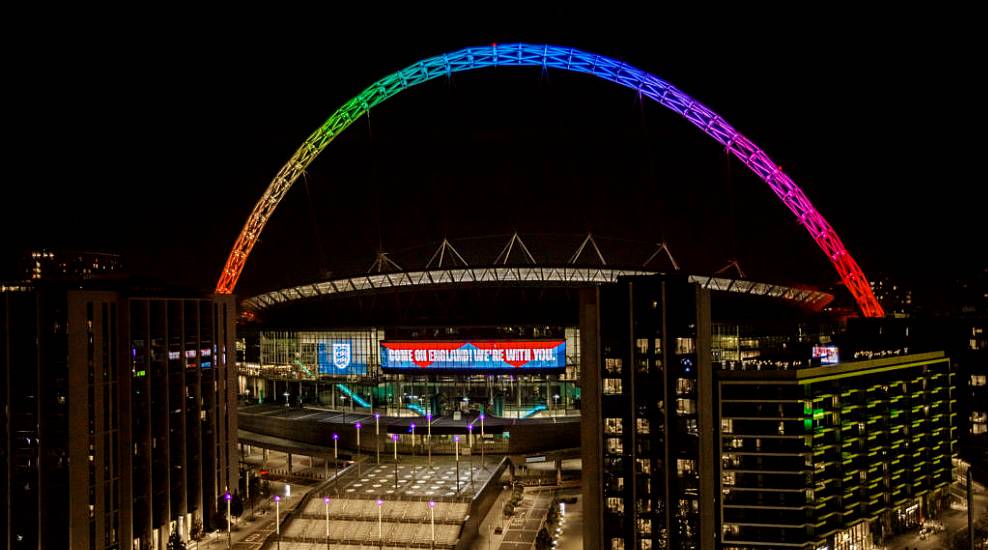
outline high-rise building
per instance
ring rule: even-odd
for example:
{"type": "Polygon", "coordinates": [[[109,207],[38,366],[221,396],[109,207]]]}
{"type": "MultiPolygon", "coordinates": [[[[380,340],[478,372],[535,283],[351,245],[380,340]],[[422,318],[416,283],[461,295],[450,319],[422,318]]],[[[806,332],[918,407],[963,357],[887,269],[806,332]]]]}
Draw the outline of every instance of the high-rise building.
{"type": "Polygon", "coordinates": [[[850,346],[843,360],[833,337],[803,322],[774,315],[770,299],[750,297],[744,303],[673,276],[623,277],[615,285],[582,291],[580,309],[583,412],[582,438],[585,548],[654,549],[869,548],[914,522],[938,514],[947,499],[956,440],[957,397],[953,370],[942,352],[919,353],[906,347],[881,351],[880,357],[857,361],[850,346]],[[740,318],[762,317],[762,325],[774,327],[763,337],[755,337],[752,323],[738,324],[740,318]]]}
{"type": "Polygon", "coordinates": [[[714,408],[710,406],[713,386],[710,358],[710,292],[682,278],[641,277],[620,279],[616,285],[585,290],[580,298],[583,387],[582,446],[584,506],[584,547],[614,550],[657,548],[711,548],[714,541],[714,408]]]}
{"type": "Polygon", "coordinates": [[[100,278],[119,273],[122,268],[121,258],[118,254],[65,250],[36,250],[29,253],[24,261],[26,278],[34,281],[41,280],[71,280],[76,281],[100,278]]]}
{"type": "Polygon", "coordinates": [[[187,536],[191,530],[208,526],[217,508],[217,496],[237,486],[236,423],[236,390],[233,347],[235,307],[232,297],[154,295],[126,289],[71,289],[61,283],[39,283],[32,286],[10,286],[0,293],[0,362],[3,366],[2,389],[5,447],[0,458],[5,474],[0,490],[6,506],[0,536],[8,548],[163,548],[170,534],[177,530],[187,536]]]}

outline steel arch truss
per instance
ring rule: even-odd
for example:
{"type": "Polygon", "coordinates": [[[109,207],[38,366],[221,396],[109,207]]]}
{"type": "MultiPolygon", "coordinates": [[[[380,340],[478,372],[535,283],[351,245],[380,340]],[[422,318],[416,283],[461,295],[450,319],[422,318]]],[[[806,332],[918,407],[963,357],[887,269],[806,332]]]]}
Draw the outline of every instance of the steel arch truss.
{"type": "MultiPolygon", "coordinates": [[[[532,286],[557,285],[574,287],[615,283],[620,276],[655,275],[656,271],[603,267],[543,266],[507,266],[496,265],[485,267],[471,267],[371,274],[323,281],[269,292],[252,297],[244,301],[244,306],[251,310],[260,311],[272,306],[321,297],[345,297],[367,292],[438,287],[509,285],[532,286]]],[[[826,292],[728,278],[690,275],[688,280],[710,290],[771,297],[818,309],[830,302],[834,297],[826,292]]]]}
{"type": "Polygon", "coordinates": [[[518,43],[473,47],[425,59],[379,80],[340,107],[322,126],[310,135],[285,165],[281,168],[256,205],[230,253],[216,288],[217,293],[232,293],[246,261],[264,226],[287,191],[307,167],[335,137],[372,108],[409,87],[458,72],[497,66],[526,66],[558,69],[589,74],[631,89],[679,114],[717,141],[762,179],[792,212],[828,257],[865,316],[877,317],[884,315],[861,269],[848,252],[832,227],[814,207],[801,189],[760,149],[715,113],[662,79],[612,58],[565,47],[518,43]]]}

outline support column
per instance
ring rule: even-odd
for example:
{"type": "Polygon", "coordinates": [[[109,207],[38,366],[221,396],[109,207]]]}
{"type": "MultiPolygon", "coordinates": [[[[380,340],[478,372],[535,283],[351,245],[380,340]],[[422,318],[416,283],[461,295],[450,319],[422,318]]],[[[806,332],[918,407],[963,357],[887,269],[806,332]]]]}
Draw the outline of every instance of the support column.
{"type": "Polygon", "coordinates": [[[562,458],[555,460],[556,474],[556,484],[561,486],[562,478],[562,458]]]}
{"type": "Polygon", "coordinates": [[[291,475],[292,473],[292,458],[293,458],[291,453],[287,453],[287,466],[288,474],[291,475]]]}

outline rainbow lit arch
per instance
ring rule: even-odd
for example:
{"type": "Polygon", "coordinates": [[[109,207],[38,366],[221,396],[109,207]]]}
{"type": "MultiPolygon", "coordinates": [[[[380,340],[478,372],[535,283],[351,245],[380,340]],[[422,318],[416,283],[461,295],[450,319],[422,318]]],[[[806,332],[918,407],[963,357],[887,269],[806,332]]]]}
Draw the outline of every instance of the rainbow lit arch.
{"type": "Polygon", "coordinates": [[[232,294],[248,257],[267,221],[294,182],[333,139],[372,108],[409,87],[458,72],[497,66],[527,66],[558,69],[589,74],[634,90],[679,114],[720,143],[763,180],[792,212],[827,256],[866,317],[879,317],[884,314],[861,269],[848,252],[832,227],[814,207],[804,193],[765,153],[709,109],[658,77],[609,57],[559,46],[517,43],[472,47],[425,59],[379,80],[337,109],[323,125],[311,134],[277,174],[255,206],[231,251],[217,285],[216,293],[232,294]]]}

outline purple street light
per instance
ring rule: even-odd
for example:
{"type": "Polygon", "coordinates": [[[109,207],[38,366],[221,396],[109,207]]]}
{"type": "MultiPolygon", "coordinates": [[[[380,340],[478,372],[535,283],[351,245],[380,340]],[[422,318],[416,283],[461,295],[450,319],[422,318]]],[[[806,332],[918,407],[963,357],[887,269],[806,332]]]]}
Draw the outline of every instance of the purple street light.
{"type": "Polygon", "coordinates": [[[329,496],[324,496],[323,501],[325,505],[325,534],[327,545],[327,549],[329,546],[329,537],[330,533],[329,518],[329,507],[331,500],[329,496]]]}
{"type": "Polygon", "coordinates": [[[428,459],[428,463],[431,469],[432,464],[431,459],[431,432],[432,416],[431,412],[426,415],[427,421],[427,439],[428,459]]]}
{"type": "Polygon", "coordinates": [[[228,543],[228,548],[230,548],[232,544],[231,523],[231,506],[232,496],[230,492],[226,491],[224,495],[224,498],[227,504],[227,521],[228,543]]]}
{"type": "Polygon", "coordinates": [[[380,443],[379,422],[380,416],[379,412],[374,414],[375,420],[375,436],[376,458],[376,463],[380,465],[380,443]]]}
{"type": "Polygon", "coordinates": [[[339,434],[335,432],[332,433],[332,437],[334,448],[334,488],[336,488],[338,481],[338,464],[339,466],[338,457],[338,446],[339,434]]]}
{"type": "Polygon", "coordinates": [[[459,470],[459,447],[460,435],[454,435],[453,438],[455,445],[456,474],[456,490],[459,494],[459,485],[460,481],[459,470]]]}
{"type": "Polygon", "coordinates": [[[383,546],[383,539],[382,516],[382,506],[384,502],[379,497],[376,501],[378,508],[378,522],[379,540],[381,543],[382,548],[383,546]]]}
{"type": "Polygon", "coordinates": [[[484,457],[486,441],[485,440],[485,433],[484,426],[485,414],[482,412],[479,416],[481,428],[481,442],[482,468],[486,469],[485,457],[484,457]]]}
{"type": "Polygon", "coordinates": [[[435,545],[435,532],[434,515],[435,501],[431,499],[428,503],[430,510],[430,521],[432,537],[432,542],[433,548],[435,545]]]}
{"type": "Polygon", "coordinates": [[[278,545],[280,548],[280,504],[281,498],[279,495],[275,495],[274,500],[276,504],[276,532],[278,539],[278,545]]]}
{"type": "Polygon", "coordinates": [[[397,449],[397,445],[399,438],[398,434],[396,433],[391,435],[392,440],[394,445],[394,485],[396,490],[398,487],[398,466],[397,449]]]}

